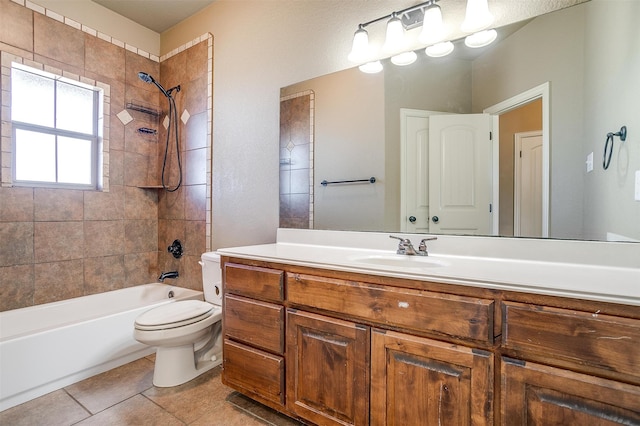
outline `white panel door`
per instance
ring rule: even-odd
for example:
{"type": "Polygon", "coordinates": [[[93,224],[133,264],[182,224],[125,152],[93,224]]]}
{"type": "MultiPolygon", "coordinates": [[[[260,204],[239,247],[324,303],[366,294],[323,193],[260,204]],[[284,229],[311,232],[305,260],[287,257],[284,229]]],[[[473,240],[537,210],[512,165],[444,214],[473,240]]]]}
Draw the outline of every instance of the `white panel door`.
{"type": "Polygon", "coordinates": [[[431,218],[430,233],[480,235],[492,235],[492,219],[491,208],[492,184],[491,116],[487,114],[469,114],[467,115],[434,115],[429,118],[429,206],[431,218]]]}
{"type": "Polygon", "coordinates": [[[543,214],[542,201],[542,158],[543,152],[542,131],[517,133],[514,139],[515,144],[514,181],[514,236],[533,237],[542,237],[542,218],[543,214]]]}
{"type": "Polygon", "coordinates": [[[401,109],[401,125],[402,153],[401,166],[402,170],[401,183],[402,190],[401,199],[401,231],[415,233],[429,233],[429,178],[428,174],[429,148],[429,116],[433,112],[417,110],[401,109]]]}

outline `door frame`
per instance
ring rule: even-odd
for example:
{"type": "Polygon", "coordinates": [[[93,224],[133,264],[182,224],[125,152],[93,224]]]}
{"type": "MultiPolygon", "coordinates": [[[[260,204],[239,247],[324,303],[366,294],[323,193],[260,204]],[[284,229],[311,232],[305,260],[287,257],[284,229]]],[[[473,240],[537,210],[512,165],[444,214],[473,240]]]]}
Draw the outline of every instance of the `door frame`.
{"type": "MultiPolygon", "coordinates": [[[[542,237],[547,239],[549,235],[550,183],[550,82],[546,82],[540,85],[500,102],[485,109],[482,111],[493,116],[493,134],[494,146],[498,148],[493,150],[493,192],[494,212],[498,212],[499,200],[499,116],[507,112],[517,108],[537,99],[542,99],[542,163],[542,237]]],[[[494,231],[499,229],[499,214],[495,214],[493,218],[494,231]]]]}

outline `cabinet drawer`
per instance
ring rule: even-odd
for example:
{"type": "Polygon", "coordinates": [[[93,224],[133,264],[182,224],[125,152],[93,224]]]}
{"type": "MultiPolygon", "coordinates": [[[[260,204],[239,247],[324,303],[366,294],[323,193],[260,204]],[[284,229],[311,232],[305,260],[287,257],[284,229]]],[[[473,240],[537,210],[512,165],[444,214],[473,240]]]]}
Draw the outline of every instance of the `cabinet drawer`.
{"type": "Polygon", "coordinates": [[[493,300],[453,295],[417,290],[384,286],[336,279],[332,279],[300,274],[287,275],[287,297],[289,302],[340,313],[382,325],[399,327],[421,331],[429,330],[440,334],[486,342],[493,342],[493,300]]]}
{"type": "Polygon", "coordinates": [[[640,425],[640,387],[599,377],[534,363],[511,359],[503,358],[501,364],[502,389],[501,396],[501,425],[587,425],[591,426],[618,425],[640,425]]]}
{"type": "Polygon", "coordinates": [[[243,392],[257,396],[283,406],[285,402],[284,384],[285,373],[284,364],[284,358],[225,339],[223,350],[224,363],[223,374],[223,383],[243,392]]]}
{"type": "Polygon", "coordinates": [[[250,297],[273,301],[283,301],[283,282],[284,272],[279,270],[228,263],[224,267],[225,277],[225,291],[250,297]]]}
{"type": "Polygon", "coordinates": [[[224,317],[225,321],[224,326],[226,336],[271,352],[282,354],[284,350],[284,307],[267,302],[263,302],[227,294],[225,298],[224,317]]]}
{"type": "Polygon", "coordinates": [[[553,358],[557,358],[633,376],[639,379],[640,375],[640,320],[604,315],[592,312],[586,312],[511,302],[503,302],[503,343],[506,348],[521,351],[533,352],[553,358]]]}

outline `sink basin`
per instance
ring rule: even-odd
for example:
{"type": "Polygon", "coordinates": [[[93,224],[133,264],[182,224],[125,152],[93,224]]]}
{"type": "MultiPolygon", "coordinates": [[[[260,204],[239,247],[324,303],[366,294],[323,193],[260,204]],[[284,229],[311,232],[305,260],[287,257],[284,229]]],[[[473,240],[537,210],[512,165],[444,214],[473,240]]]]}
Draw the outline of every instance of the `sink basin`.
{"type": "Polygon", "coordinates": [[[359,263],[374,266],[392,267],[410,269],[421,269],[446,266],[446,263],[426,256],[394,255],[371,255],[369,256],[357,257],[350,259],[355,263],[359,263]]]}

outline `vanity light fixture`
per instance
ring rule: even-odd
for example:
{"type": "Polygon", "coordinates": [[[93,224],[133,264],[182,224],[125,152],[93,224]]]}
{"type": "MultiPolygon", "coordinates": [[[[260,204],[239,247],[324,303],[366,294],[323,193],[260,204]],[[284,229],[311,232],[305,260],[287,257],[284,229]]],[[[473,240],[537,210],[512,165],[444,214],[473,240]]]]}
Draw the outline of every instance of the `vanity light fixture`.
{"type": "Polygon", "coordinates": [[[365,28],[374,23],[386,21],[386,37],[382,49],[384,53],[392,55],[391,62],[397,65],[407,65],[412,63],[418,58],[413,49],[407,52],[407,42],[405,31],[422,26],[422,44],[435,44],[444,38],[444,34],[442,22],[442,15],[440,9],[436,4],[437,0],[429,0],[419,4],[375,19],[368,22],[359,24],[358,28],[354,34],[352,49],[348,56],[349,61],[361,63],[360,68],[363,72],[378,72],[382,70],[382,65],[379,60],[381,56],[379,52],[374,51],[369,44],[368,33],[365,28]]]}
{"type": "MultiPolygon", "coordinates": [[[[401,66],[412,64],[417,58],[415,51],[416,38],[409,43],[406,36],[406,31],[421,27],[421,31],[416,41],[425,47],[425,54],[431,57],[442,57],[451,53],[454,49],[453,43],[447,39],[447,32],[443,20],[442,11],[436,0],[429,0],[399,11],[395,11],[389,14],[359,25],[354,34],[352,48],[348,56],[349,61],[360,63],[359,70],[369,73],[381,72],[382,68],[379,58],[391,55],[390,61],[394,64],[401,66]],[[386,21],[386,34],[385,41],[382,47],[382,53],[374,50],[369,44],[368,32],[365,28],[374,23],[386,21]]],[[[487,29],[493,22],[494,18],[488,8],[488,0],[467,0],[465,19],[461,27],[464,32],[471,33],[465,40],[466,46],[476,48],[486,46],[495,40],[498,34],[492,29],[487,29]]]]}

